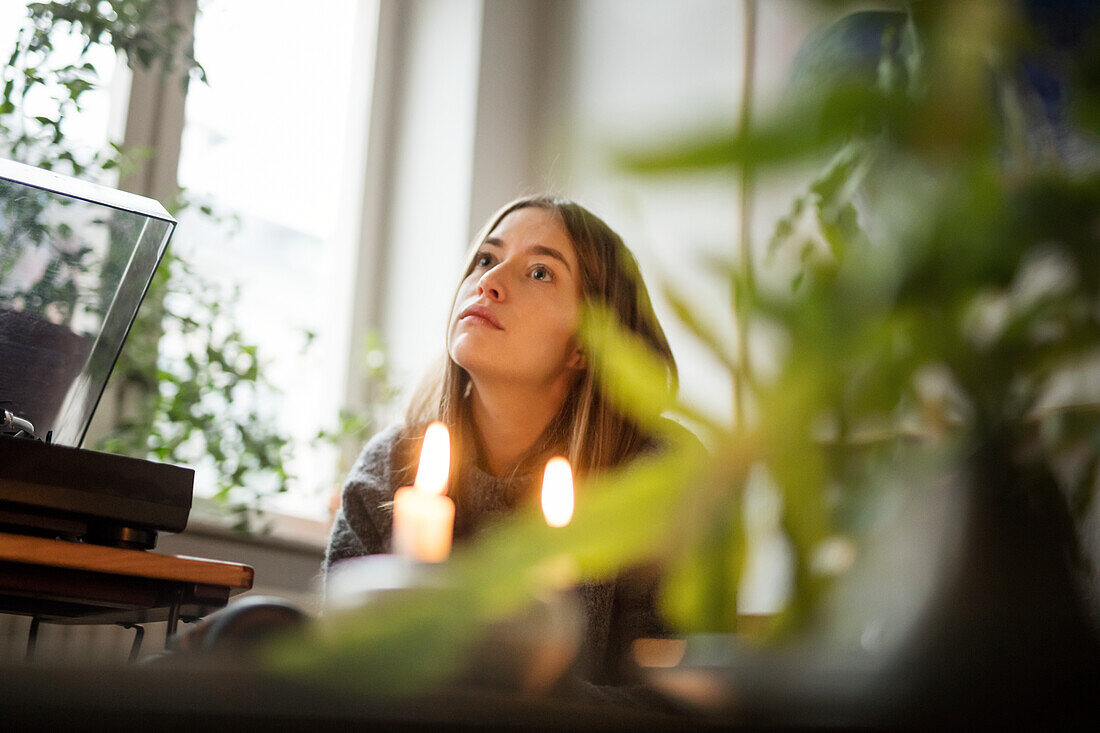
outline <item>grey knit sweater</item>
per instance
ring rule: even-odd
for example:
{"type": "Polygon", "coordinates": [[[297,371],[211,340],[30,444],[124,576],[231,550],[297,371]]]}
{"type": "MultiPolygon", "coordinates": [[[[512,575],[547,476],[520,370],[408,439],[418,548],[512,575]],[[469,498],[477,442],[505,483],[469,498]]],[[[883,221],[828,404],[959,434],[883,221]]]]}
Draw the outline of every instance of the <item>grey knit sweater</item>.
{"type": "MultiPolygon", "coordinates": [[[[584,676],[600,685],[624,682],[625,657],[631,641],[639,637],[664,635],[665,627],[655,610],[656,573],[639,569],[623,575],[612,582],[580,585],[577,589],[586,610],[587,626],[580,664],[584,676]]],[[[333,526],[323,565],[325,573],[334,563],[347,558],[390,551],[392,520],[391,503],[399,483],[401,429],[395,426],[376,435],[365,447],[351,471],[343,491],[343,501],[333,526]]],[[[479,468],[474,460],[464,461],[462,498],[456,503],[455,542],[460,544],[508,514],[537,490],[537,478],[531,475],[501,478],[492,476],[479,468]]]]}

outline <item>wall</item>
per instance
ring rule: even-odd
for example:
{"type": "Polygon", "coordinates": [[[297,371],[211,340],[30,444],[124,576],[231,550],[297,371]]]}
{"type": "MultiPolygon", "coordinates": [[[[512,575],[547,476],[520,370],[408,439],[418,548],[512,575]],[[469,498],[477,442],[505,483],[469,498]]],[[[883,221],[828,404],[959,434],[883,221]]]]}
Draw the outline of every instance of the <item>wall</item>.
{"type": "MultiPolygon", "coordinates": [[[[705,413],[726,421],[732,416],[732,395],[728,375],[677,322],[659,292],[663,283],[671,283],[708,315],[718,331],[734,341],[728,282],[708,273],[704,262],[711,256],[736,261],[739,243],[738,181],[732,171],[639,177],[624,170],[616,159],[621,154],[664,148],[712,133],[731,132],[739,123],[744,47],[743,4],[717,0],[688,0],[676,3],[599,0],[563,4],[549,72],[557,78],[552,127],[539,142],[542,165],[554,185],[586,203],[618,230],[635,253],[680,367],[683,396],[705,413]]],[[[763,2],[758,4],[755,92],[758,118],[782,98],[789,64],[817,19],[805,2],[763,2]]],[[[751,229],[755,252],[761,252],[778,215],[789,202],[794,180],[759,181],[753,203],[751,229]]]]}
{"type": "Polygon", "coordinates": [[[482,3],[471,0],[427,0],[415,3],[382,2],[379,19],[379,59],[371,119],[380,123],[372,131],[366,161],[368,183],[364,205],[363,236],[359,253],[362,291],[356,297],[352,344],[360,343],[370,328],[382,329],[396,380],[407,388],[418,380],[425,366],[440,352],[451,296],[467,237],[482,3]]]}

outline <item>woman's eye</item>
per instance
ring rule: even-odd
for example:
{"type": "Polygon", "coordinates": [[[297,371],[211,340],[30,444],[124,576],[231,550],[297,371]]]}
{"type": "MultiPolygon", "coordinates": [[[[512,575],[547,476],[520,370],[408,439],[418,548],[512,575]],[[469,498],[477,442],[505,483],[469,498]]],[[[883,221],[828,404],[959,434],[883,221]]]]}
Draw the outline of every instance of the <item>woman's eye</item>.
{"type": "Polygon", "coordinates": [[[477,255],[475,259],[475,266],[480,267],[488,267],[492,265],[492,256],[487,253],[482,253],[477,255]]]}
{"type": "Polygon", "coordinates": [[[552,274],[548,268],[540,265],[533,268],[531,274],[534,279],[541,281],[550,281],[552,278],[552,274]]]}

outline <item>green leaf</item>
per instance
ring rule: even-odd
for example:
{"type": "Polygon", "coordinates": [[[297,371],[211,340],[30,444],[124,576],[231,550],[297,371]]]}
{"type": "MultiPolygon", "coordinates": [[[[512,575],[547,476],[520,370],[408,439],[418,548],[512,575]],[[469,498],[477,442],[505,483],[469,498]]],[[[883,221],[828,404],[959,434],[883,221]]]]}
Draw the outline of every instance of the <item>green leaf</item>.
{"type": "Polygon", "coordinates": [[[264,656],[270,668],[286,674],[318,680],[339,688],[374,697],[403,696],[422,692],[460,672],[481,629],[481,623],[461,589],[451,583],[437,588],[425,588],[380,598],[355,612],[325,614],[316,628],[301,634],[278,640],[266,648],[264,656]],[[364,674],[369,669],[385,673],[364,674]]]}
{"type": "Polygon", "coordinates": [[[741,490],[731,490],[729,499],[706,526],[696,527],[690,536],[693,540],[687,550],[681,553],[670,569],[661,597],[661,607],[664,614],[680,633],[701,633],[734,632],[737,628],[737,597],[745,553],[745,541],[740,508],[741,490]]]}
{"type": "Polygon", "coordinates": [[[661,414],[673,405],[671,376],[664,362],[655,355],[642,340],[622,327],[616,315],[605,307],[588,304],[583,311],[579,330],[580,338],[589,362],[596,374],[600,386],[610,401],[644,427],[654,431],[661,428],[661,414]]]}
{"type": "Polygon", "coordinates": [[[830,89],[825,96],[795,100],[771,119],[756,124],[748,137],[735,130],[706,130],[671,144],[650,146],[647,150],[624,149],[619,145],[612,145],[614,163],[623,170],[641,174],[726,171],[733,172],[738,168],[786,165],[818,158],[856,137],[873,134],[883,127],[905,128],[912,102],[889,96],[859,85],[853,84],[830,89]]]}
{"type": "Polygon", "coordinates": [[[732,353],[729,346],[717,333],[714,328],[703,320],[702,309],[697,307],[692,307],[685,296],[680,292],[670,282],[664,281],[661,285],[661,292],[672,308],[674,313],[679,320],[708,350],[719,361],[732,373],[740,370],[736,358],[732,353]]]}
{"type": "Polygon", "coordinates": [[[698,444],[683,441],[578,488],[575,518],[566,528],[549,528],[536,507],[527,506],[507,522],[483,534],[476,543],[459,549],[447,564],[439,567],[438,585],[398,594],[345,614],[325,614],[314,633],[273,646],[265,657],[273,669],[289,674],[324,680],[370,694],[404,694],[420,692],[460,671],[472,645],[491,623],[508,618],[538,594],[581,580],[600,581],[647,560],[676,544],[679,512],[689,502],[702,458],[698,444]],[[384,678],[362,676],[361,670],[386,669],[384,678]],[[387,660],[403,659],[398,665],[387,660]]]}

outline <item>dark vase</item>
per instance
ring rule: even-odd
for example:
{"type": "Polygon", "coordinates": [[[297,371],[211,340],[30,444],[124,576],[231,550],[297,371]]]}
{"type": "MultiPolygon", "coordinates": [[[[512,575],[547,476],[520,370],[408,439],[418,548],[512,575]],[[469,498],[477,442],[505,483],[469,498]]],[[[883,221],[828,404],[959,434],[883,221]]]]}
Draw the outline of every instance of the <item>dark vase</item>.
{"type": "Polygon", "coordinates": [[[926,724],[980,722],[1066,725],[1100,720],[1100,635],[1090,585],[1095,581],[1066,501],[1053,475],[1043,465],[1018,459],[1007,441],[991,441],[975,452],[955,488],[964,495],[962,529],[952,565],[946,567],[921,622],[895,655],[887,679],[898,722],[926,724]]]}
{"type": "Polygon", "coordinates": [[[866,727],[932,729],[961,726],[1096,727],[1100,720],[1100,629],[1095,612],[1095,571],[1091,572],[1067,504],[1053,475],[1038,464],[1014,459],[1008,443],[989,443],[944,481],[910,490],[862,553],[860,561],[820,601],[805,632],[776,645],[753,644],[730,634],[689,637],[683,662],[670,669],[647,669],[646,678],[673,700],[717,723],[767,727],[866,727]]]}

